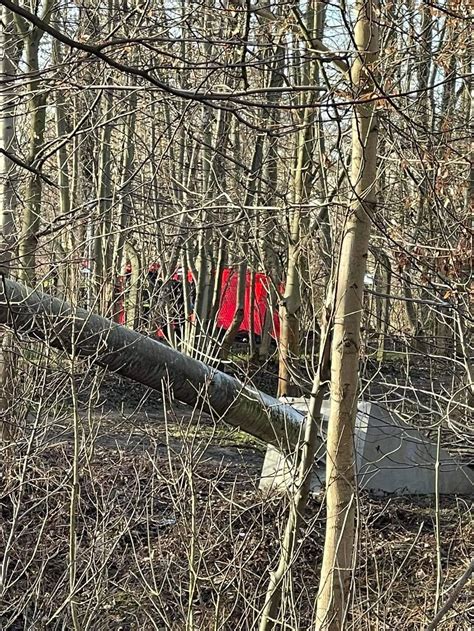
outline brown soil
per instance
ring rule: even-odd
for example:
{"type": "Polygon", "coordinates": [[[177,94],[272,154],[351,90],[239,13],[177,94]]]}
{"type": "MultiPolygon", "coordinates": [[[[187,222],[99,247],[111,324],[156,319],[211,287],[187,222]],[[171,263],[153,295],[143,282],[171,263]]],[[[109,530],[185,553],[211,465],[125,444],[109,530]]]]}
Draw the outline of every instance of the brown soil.
{"type": "MultiPolygon", "coordinates": [[[[178,403],[164,405],[160,394],[108,375],[97,392],[86,378],[79,383],[80,411],[79,501],[75,513],[76,572],[70,573],[70,544],[73,438],[69,396],[44,411],[33,436],[31,427],[35,415],[31,413],[14,446],[3,453],[0,504],[0,558],[6,571],[0,602],[0,629],[7,631],[54,631],[74,629],[71,602],[75,603],[79,629],[129,631],[170,629],[180,631],[191,627],[197,630],[255,630],[264,599],[269,573],[277,558],[287,503],[284,498],[264,496],[257,488],[263,456],[263,445],[178,403]]],[[[464,571],[474,550],[473,499],[442,497],[438,521],[440,546],[437,553],[436,514],[433,497],[372,497],[363,493],[359,499],[358,539],[351,612],[345,628],[356,631],[422,630],[434,615],[438,564],[440,558],[440,604],[464,571]]],[[[284,623],[279,629],[308,629],[313,616],[325,527],[322,497],[312,497],[288,585],[293,589],[284,604],[284,623]]],[[[473,587],[467,585],[439,629],[449,631],[468,631],[474,627],[473,587]]],[[[384,383],[401,382],[400,373],[384,371],[384,383]]],[[[373,382],[373,393],[384,392],[382,379],[373,382]]],[[[423,374],[414,378],[422,391],[423,374]]],[[[392,397],[403,393],[392,388],[392,397]]]]}
{"type": "MultiPolygon", "coordinates": [[[[109,412],[95,419],[96,441],[86,440],[80,455],[80,498],[76,514],[77,555],[74,600],[82,629],[111,630],[186,629],[192,612],[195,629],[255,630],[267,585],[269,569],[275,562],[285,515],[286,500],[262,495],[257,487],[262,454],[255,446],[232,443],[235,433],[212,435],[211,419],[203,419],[198,431],[190,425],[190,414],[176,405],[168,415],[168,433],[164,429],[164,407],[129,416],[109,412]]],[[[69,533],[71,490],[72,437],[68,429],[63,434],[53,425],[34,444],[25,464],[27,445],[18,440],[14,454],[4,461],[4,482],[1,503],[0,551],[8,551],[9,560],[4,593],[0,605],[0,623],[4,631],[73,629],[69,591],[69,533]],[[10,546],[8,539],[14,525],[15,529],[10,546]]],[[[374,498],[364,494],[359,501],[359,536],[352,611],[346,629],[423,629],[434,613],[437,557],[434,502],[432,498],[374,498]]],[[[324,534],[324,518],[320,497],[311,500],[291,577],[293,596],[285,601],[285,629],[308,629],[313,613],[324,534]]],[[[440,511],[441,599],[463,572],[474,547],[472,505],[464,498],[443,498],[440,511]]],[[[474,620],[472,592],[466,587],[441,629],[467,631],[474,620]]]]}

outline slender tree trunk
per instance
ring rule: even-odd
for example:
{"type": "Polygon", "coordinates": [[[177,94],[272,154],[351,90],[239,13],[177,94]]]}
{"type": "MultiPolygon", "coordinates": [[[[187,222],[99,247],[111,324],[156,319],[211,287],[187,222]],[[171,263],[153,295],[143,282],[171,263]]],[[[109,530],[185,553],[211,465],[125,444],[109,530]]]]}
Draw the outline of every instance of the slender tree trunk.
{"type": "Polygon", "coordinates": [[[222,281],[222,273],[225,267],[227,259],[226,243],[222,237],[219,240],[215,271],[214,273],[212,297],[209,318],[211,322],[215,322],[218,316],[221,301],[222,281]]]}
{"type": "MultiPolygon", "coordinates": [[[[209,253],[209,245],[207,239],[206,231],[201,227],[198,237],[198,255],[196,261],[197,280],[196,287],[196,294],[194,316],[194,332],[192,345],[189,349],[191,355],[195,350],[199,351],[204,341],[198,337],[206,331],[210,304],[211,272],[212,274],[211,263],[209,253]]],[[[203,211],[202,218],[203,225],[206,220],[205,210],[203,211]]]]}
{"type": "Polygon", "coordinates": [[[112,125],[109,121],[112,117],[112,93],[109,91],[104,94],[105,103],[104,114],[104,124],[101,137],[100,148],[100,158],[98,168],[98,224],[94,247],[95,262],[94,269],[94,275],[95,289],[99,298],[98,302],[101,313],[105,314],[110,304],[112,296],[112,257],[113,253],[112,216],[111,146],[112,138],[112,125]]]}
{"type": "MultiPolygon", "coordinates": [[[[234,341],[244,317],[245,297],[245,291],[247,272],[247,258],[241,262],[239,269],[239,278],[237,292],[237,302],[235,312],[231,324],[224,337],[222,348],[221,357],[226,358],[234,341]]],[[[244,203],[244,208],[248,208],[254,205],[257,192],[257,185],[262,173],[264,134],[259,134],[256,141],[253,154],[251,171],[249,175],[247,186],[247,191],[244,203]]]]}
{"type": "Polygon", "coordinates": [[[248,306],[249,312],[248,316],[249,322],[249,358],[252,362],[258,360],[258,354],[256,349],[255,330],[255,309],[256,275],[255,271],[252,269],[249,275],[249,283],[248,306]]]}
{"type": "Polygon", "coordinates": [[[271,573],[265,604],[258,631],[271,631],[274,627],[278,620],[278,613],[282,603],[283,595],[292,589],[291,567],[294,562],[294,558],[297,539],[299,535],[311,486],[311,475],[317,450],[320,444],[321,414],[321,409],[329,377],[329,354],[330,340],[329,335],[330,323],[326,323],[321,338],[318,369],[314,379],[313,385],[305,427],[305,432],[300,449],[297,475],[295,481],[286,525],[281,544],[279,561],[276,570],[271,573]]]}
{"type": "Polygon", "coordinates": [[[298,312],[301,306],[300,273],[299,263],[300,253],[300,230],[301,214],[300,210],[296,210],[293,215],[291,228],[289,237],[290,241],[288,255],[288,264],[284,295],[280,302],[280,329],[279,354],[278,397],[287,396],[295,396],[297,392],[292,375],[292,365],[298,354],[299,346],[299,323],[298,312]]]}
{"type": "MultiPolygon", "coordinates": [[[[14,79],[16,75],[18,59],[14,37],[14,29],[12,15],[8,9],[1,7],[0,20],[0,82],[2,86],[0,93],[0,134],[1,146],[7,153],[14,151],[15,133],[15,113],[16,93],[14,85],[14,79]]],[[[2,274],[9,274],[14,255],[15,243],[14,217],[17,205],[15,174],[15,165],[4,152],[0,152],[0,223],[1,232],[0,255],[0,270],[2,274]]]]}
{"type": "MultiPolygon", "coordinates": [[[[434,114],[434,105],[430,88],[430,72],[432,61],[433,20],[430,7],[422,5],[420,9],[421,15],[421,25],[418,76],[417,80],[420,123],[419,149],[427,158],[431,153],[431,134],[432,118],[434,114]]],[[[413,296],[413,281],[409,259],[402,273],[404,293],[409,300],[405,301],[407,318],[412,330],[414,348],[423,354],[426,350],[425,318],[423,316],[423,304],[416,305],[410,300],[413,296]]],[[[421,178],[416,187],[419,194],[416,218],[411,237],[412,243],[416,244],[418,239],[424,228],[424,223],[429,216],[432,193],[430,180],[433,173],[432,167],[429,163],[430,157],[425,165],[421,165],[422,171],[421,178]]]]}
{"type": "Polygon", "coordinates": [[[127,237],[127,233],[131,220],[132,211],[131,182],[135,148],[136,100],[136,95],[133,91],[130,101],[130,113],[126,120],[126,124],[124,146],[124,163],[122,169],[122,178],[120,188],[120,201],[118,217],[117,235],[115,237],[114,251],[113,255],[114,281],[114,293],[112,311],[117,315],[121,312],[120,303],[124,301],[124,288],[120,277],[123,277],[126,264],[125,245],[127,237]]]}
{"type": "Polygon", "coordinates": [[[134,329],[137,327],[139,319],[139,297],[140,293],[139,289],[140,279],[140,261],[137,253],[134,247],[130,244],[125,244],[125,250],[127,259],[131,261],[131,270],[128,287],[126,292],[125,313],[125,317],[126,323],[129,328],[134,329]]]}
{"type": "MultiPolygon", "coordinates": [[[[44,32],[37,26],[32,27],[22,18],[18,17],[17,26],[18,36],[22,38],[24,43],[26,65],[29,76],[27,87],[29,134],[28,164],[36,169],[36,162],[43,144],[46,125],[46,93],[41,93],[40,60],[40,45],[44,32]]],[[[34,282],[36,274],[36,254],[38,243],[38,233],[41,219],[42,181],[39,173],[30,173],[27,181],[22,218],[22,232],[19,247],[20,277],[26,281],[34,282]]],[[[52,0],[45,0],[41,12],[41,17],[44,22],[49,23],[52,7],[52,0]]]]}
{"type": "MultiPolygon", "coordinates": [[[[298,394],[294,378],[292,376],[292,366],[299,353],[299,312],[301,307],[302,239],[304,227],[308,225],[309,212],[304,207],[309,201],[313,186],[312,165],[315,160],[320,160],[321,155],[315,156],[316,137],[316,117],[314,111],[309,107],[304,110],[301,130],[297,137],[294,176],[294,198],[295,208],[291,217],[288,251],[288,264],[284,295],[280,303],[280,317],[281,323],[279,353],[279,367],[278,396],[294,396],[298,394]]],[[[325,9],[323,3],[315,2],[315,8],[307,11],[307,31],[315,34],[317,39],[321,39],[323,34],[325,9]]],[[[319,85],[319,64],[314,58],[303,64],[302,80],[309,84],[319,85]]],[[[314,94],[303,95],[307,105],[314,99],[314,94]]],[[[320,142],[323,136],[319,136],[320,142]]]]}
{"type": "MultiPolygon", "coordinates": [[[[68,155],[67,144],[61,144],[57,152],[57,160],[59,195],[59,214],[67,221],[71,221],[71,184],[68,165],[69,156],[68,155]]],[[[65,296],[67,291],[74,292],[73,281],[71,269],[67,264],[67,257],[74,251],[74,231],[68,229],[58,241],[56,245],[57,256],[60,263],[57,267],[59,294],[65,296]]],[[[57,137],[60,142],[68,133],[68,126],[65,95],[63,90],[57,90],[55,94],[55,120],[57,137]]],[[[52,62],[59,67],[62,62],[62,56],[61,43],[57,40],[53,40],[52,47],[52,62]]]]}
{"type": "MultiPolygon", "coordinates": [[[[0,145],[7,152],[12,152],[15,140],[15,105],[16,97],[13,80],[16,74],[18,56],[15,51],[14,30],[12,15],[8,9],[2,6],[0,14],[0,83],[3,87],[0,91],[0,145]]],[[[1,277],[10,275],[15,248],[14,237],[14,216],[16,208],[15,179],[15,165],[3,151],[0,155],[0,227],[1,231],[0,254],[0,282],[4,282],[1,277]]],[[[0,330],[0,440],[11,441],[13,429],[8,413],[11,408],[12,399],[13,357],[12,350],[13,336],[10,331],[0,330]]]]}
{"type": "MultiPolygon", "coordinates": [[[[269,278],[267,308],[260,346],[258,352],[260,361],[266,360],[270,352],[273,329],[273,316],[278,306],[278,297],[277,290],[282,278],[273,244],[273,238],[277,231],[277,222],[273,208],[278,202],[279,170],[278,172],[279,158],[278,150],[279,144],[279,138],[269,134],[266,140],[265,181],[266,189],[262,195],[262,199],[265,205],[272,208],[271,210],[263,210],[261,216],[259,245],[264,269],[269,278]]],[[[271,54],[271,67],[269,83],[270,87],[279,87],[283,86],[286,56],[286,48],[281,42],[282,38],[280,37],[271,54]]],[[[281,111],[276,107],[268,110],[267,114],[272,126],[277,128],[280,123],[281,111]]],[[[276,105],[281,97],[277,94],[270,93],[268,98],[271,104],[276,105]]]]}
{"type": "Polygon", "coordinates": [[[327,505],[326,534],[318,596],[315,627],[317,631],[339,631],[344,628],[344,622],[349,605],[349,590],[353,556],[356,485],[354,465],[354,430],[357,407],[357,393],[360,340],[360,328],[363,300],[364,279],[368,250],[371,220],[376,208],[376,176],[377,118],[373,102],[364,100],[364,96],[374,92],[373,74],[378,54],[378,0],[358,0],[354,37],[358,53],[351,72],[354,96],[360,102],[353,107],[351,179],[353,194],[343,232],[335,295],[334,322],[331,358],[331,406],[327,442],[327,469],[326,473],[327,505]]]}
{"type": "MultiPolygon", "coordinates": [[[[27,70],[32,77],[28,84],[28,112],[30,127],[30,134],[28,164],[34,167],[37,156],[43,144],[46,121],[46,102],[45,95],[41,93],[41,82],[38,75],[39,71],[39,48],[42,32],[38,32],[38,29],[33,29],[32,33],[27,33],[25,45],[27,70]]],[[[42,181],[39,175],[35,173],[30,173],[26,188],[26,196],[22,219],[22,234],[19,249],[21,271],[20,276],[25,282],[34,283],[36,275],[36,254],[38,243],[37,232],[38,234],[41,218],[42,181]]]]}
{"type": "Polygon", "coordinates": [[[380,306],[377,310],[377,331],[378,337],[377,360],[380,364],[384,361],[385,355],[385,341],[389,330],[390,320],[390,298],[388,297],[391,293],[392,279],[392,272],[390,258],[385,252],[378,252],[377,256],[380,258],[382,270],[380,274],[381,280],[380,287],[376,285],[376,291],[386,294],[386,297],[379,297],[378,302],[380,306]]]}
{"type": "Polygon", "coordinates": [[[272,278],[268,274],[267,287],[267,301],[264,321],[262,330],[261,343],[258,352],[258,357],[261,362],[265,361],[269,356],[272,342],[272,334],[274,334],[274,314],[276,311],[278,300],[277,293],[272,282],[272,278]]]}

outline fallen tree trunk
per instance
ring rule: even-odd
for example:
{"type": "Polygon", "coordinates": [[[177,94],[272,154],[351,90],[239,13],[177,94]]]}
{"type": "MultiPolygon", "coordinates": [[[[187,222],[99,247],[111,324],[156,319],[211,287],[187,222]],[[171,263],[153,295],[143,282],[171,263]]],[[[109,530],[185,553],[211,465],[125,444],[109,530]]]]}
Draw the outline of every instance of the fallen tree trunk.
{"type": "Polygon", "coordinates": [[[302,434],[304,416],[293,408],[255,389],[245,386],[238,380],[185,355],[155,340],[80,308],[75,308],[61,300],[34,289],[28,288],[4,277],[0,282],[0,323],[9,326],[19,335],[34,337],[70,352],[73,348],[81,356],[94,358],[99,365],[156,390],[161,390],[163,381],[168,383],[175,398],[192,406],[201,403],[212,413],[229,423],[264,441],[286,451],[294,448],[302,434]]]}

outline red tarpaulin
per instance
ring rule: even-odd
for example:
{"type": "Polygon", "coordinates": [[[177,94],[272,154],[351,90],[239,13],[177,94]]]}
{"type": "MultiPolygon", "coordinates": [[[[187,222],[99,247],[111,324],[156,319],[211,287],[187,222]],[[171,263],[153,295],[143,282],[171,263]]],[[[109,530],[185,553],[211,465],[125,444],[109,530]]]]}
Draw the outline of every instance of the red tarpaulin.
{"type": "MultiPolygon", "coordinates": [[[[222,278],[220,304],[217,320],[217,326],[226,330],[230,327],[235,313],[237,296],[238,274],[233,269],[227,268],[222,271],[222,278]]],[[[254,285],[254,306],[253,329],[254,334],[261,336],[265,320],[266,313],[269,306],[268,302],[269,294],[269,277],[262,273],[256,273],[254,285]]],[[[251,274],[247,271],[246,280],[244,315],[239,331],[250,332],[250,306],[251,284],[251,274]]],[[[123,295],[119,299],[117,306],[116,321],[121,324],[125,324],[125,313],[123,295]]],[[[280,333],[280,324],[278,314],[276,311],[273,317],[273,326],[270,332],[272,336],[278,338],[280,333]]],[[[173,280],[182,280],[182,271],[178,269],[172,277],[173,280]]],[[[154,263],[150,268],[151,272],[157,272],[160,266],[154,263]]],[[[188,282],[193,282],[192,272],[188,271],[187,276],[188,282]]],[[[161,329],[156,333],[160,337],[164,336],[161,329]]],[[[128,265],[126,273],[130,273],[132,267],[128,265]]],[[[125,277],[120,277],[116,280],[125,282],[125,277]]]]}
{"type": "MultiPolygon", "coordinates": [[[[238,275],[234,270],[226,268],[222,273],[222,283],[220,307],[218,314],[217,325],[225,329],[229,328],[235,313],[237,295],[238,275]]],[[[266,312],[268,307],[269,287],[269,277],[262,273],[255,273],[253,332],[257,335],[262,335],[266,312]]],[[[251,284],[251,274],[247,271],[246,282],[244,316],[239,331],[250,331],[250,306],[251,284]]],[[[278,314],[274,314],[273,330],[271,332],[273,336],[279,336],[279,321],[278,314]]]]}

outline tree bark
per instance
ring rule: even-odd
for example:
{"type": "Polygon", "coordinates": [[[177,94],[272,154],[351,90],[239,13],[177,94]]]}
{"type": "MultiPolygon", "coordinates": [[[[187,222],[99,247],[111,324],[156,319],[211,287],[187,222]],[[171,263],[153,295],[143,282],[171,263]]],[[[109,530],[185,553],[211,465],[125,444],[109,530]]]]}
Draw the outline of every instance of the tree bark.
{"type": "MultiPolygon", "coordinates": [[[[37,76],[39,72],[39,45],[42,33],[35,31],[27,36],[25,47],[27,67],[28,71],[34,78],[29,81],[28,94],[29,101],[28,110],[30,125],[30,134],[28,164],[33,166],[39,151],[43,144],[46,121],[46,104],[45,97],[40,91],[40,80],[37,76]]],[[[22,237],[19,247],[19,251],[21,270],[21,278],[26,282],[33,282],[36,274],[36,253],[38,242],[37,232],[38,234],[41,218],[42,182],[40,175],[31,173],[29,177],[26,189],[26,198],[23,211],[22,222],[22,237]]]]}
{"type": "MultiPolygon", "coordinates": [[[[29,134],[28,165],[34,167],[44,142],[44,136],[46,129],[46,103],[47,95],[41,91],[40,56],[40,45],[44,32],[37,25],[30,29],[29,24],[20,19],[18,23],[18,34],[24,41],[26,67],[29,77],[27,83],[29,134]]],[[[27,182],[25,200],[22,216],[22,233],[19,245],[20,275],[25,282],[32,282],[36,274],[36,254],[38,242],[38,235],[41,219],[42,181],[39,173],[30,173],[27,182]]],[[[46,0],[42,8],[41,17],[45,24],[49,24],[52,7],[52,0],[46,0]]]]}
{"type": "MultiPolygon", "coordinates": [[[[0,80],[3,87],[0,93],[0,141],[2,149],[7,152],[12,151],[15,139],[15,106],[16,98],[15,78],[19,56],[16,52],[12,15],[8,9],[2,7],[0,15],[0,80]]],[[[0,257],[0,270],[3,274],[9,272],[14,254],[14,216],[17,204],[15,174],[16,166],[3,151],[0,155],[0,228],[1,232],[0,257]]]]}
{"type": "MultiPolygon", "coordinates": [[[[21,47],[16,43],[14,35],[15,31],[12,13],[3,6],[0,13],[0,82],[3,87],[0,93],[0,146],[7,152],[12,151],[15,143],[15,108],[16,98],[15,77],[21,53],[21,47]]],[[[0,274],[9,276],[15,253],[15,234],[14,217],[17,205],[16,188],[16,170],[15,166],[6,153],[0,153],[0,274]]],[[[13,432],[13,426],[10,422],[9,414],[12,409],[13,395],[11,390],[14,367],[14,356],[11,350],[13,338],[10,332],[0,331],[0,439],[10,442],[13,432]]]]}
{"type": "Polygon", "coordinates": [[[376,205],[375,185],[376,181],[377,119],[373,101],[363,99],[373,94],[374,88],[373,74],[378,50],[377,0],[358,0],[354,35],[357,53],[351,73],[354,95],[358,102],[353,110],[351,182],[353,193],[343,233],[335,296],[334,323],[331,357],[331,405],[327,442],[327,468],[326,475],[327,507],[326,534],[317,606],[315,627],[317,631],[339,631],[343,628],[348,602],[354,540],[354,515],[356,487],[353,444],[356,410],[360,339],[360,325],[363,306],[363,294],[371,221],[376,205]]]}
{"type": "Polygon", "coordinates": [[[70,352],[73,347],[79,355],[96,359],[97,364],[160,391],[163,381],[167,381],[176,399],[193,406],[200,401],[210,413],[268,443],[272,444],[285,451],[292,449],[298,442],[304,429],[304,416],[293,408],[257,390],[245,386],[237,380],[148,337],[80,308],[74,308],[63,301],[5,278],[0,288],[0,324],[7,324],[19,335],[32,336],[70,352]]]}
{"type": "Polygon", "coordinates": [[[305,432],[300,449],[296,456],[299,460],[294,482],[293,493],[291,497],[288,517],[281,544],[279,561],[276,570],[271,573],[266,599],[259,626],[259,631],[272,631],[278,621],[278,614],[282,604],[283,596],[292,589],[293,583],[291,572],[292,566],[295,562],[295,553],[302,523],[311,487],[311,475],[318,448],[321,444],[319,433],[322,423],[321,410],[324,397],[327,389],[329,366],[329,327],[325,324],[320,346],[318,369],[315,376],[309,404],[308,416],[305,425],[305,432]]]}
{"type": "Polygon", "coordinates": [[[125,320],[126,324],[129,328],[134,329],[139,326],[140,312],[139,298],[140,294],[140,289],[141,271],[140,260],[135,248],[129,243],[125,243],[125,249],[126,257],[131,263],[131,271],[128,286],[126,290],[125,313],[125,320]]]}
{"type": "Polygon", "coordinates": [[[110,122],[113,114],[113,102],[112,93],[106,91],[104,95],[104,123],[100,143],[100,156],[98,168],[98,214],[97,231],[94,244],[94,255],[95,259],[94,270],[94,277],[95,291],[97,295],[101,313],[106,314],[112,298],[112,281],[113,273],[112,266],[113,248],[112,223],[112,138],[113,128],[110,122]]]}
{"type": "Polygon", "coordinates": [[[377,362],[382,363],[385,358],[385,341],[389,332],[390,322],[390,298],[392,282],[392,272],[390,258],[385,252],[379,251],[376,256],[380,259],[382,268],[381,273],[382,283],[380,288],[376,286],[376,291],[382,291],[387,297],[379,297],[379,306],[377,312],[377,335],[378,339],[377,354],[377,362]]]}
{"type": "MultiPolygon", "coordinates": [[[[127,117],[125,125],[124,136],[124,161],[122,169],[122,176],[119,194],[120,196],[117,231],[115,238],[113,258],[112,256],[114,275],[114,292],[112,308],[112,312],[116,318],[120,312],[120,302],[125,300],[125,288],[120,286],[120,277],[124,275],[124,270],[126,266],[126,244],[127,234],[131,221],[133,202],[131,192],[132,169],[135,153],[135,138],[134,138],[136,122],[136,94],[132,93],[129,102],[130,113],[127,117]]],[[[111,234],[110,239],[114,238],[111,234]]]]}
{"type": "MultiPolygon", "coordinates": [[[[74,273],[66,263],[68,258],[74,250],[75,242],[75,235],[73,230],[67,230],[55,243],[56,254],[61,264],[56,267],[55,271],[58,275],[58,293],[66,296],[68,291],[74,291],[74,273]]],[[[70,217],[72,207],[71,198],[71,181],[68,162],[69,162],[68,149],[66,142],[61,142],[57,152],[57,180],[59,188],[59,217],[70,217]]],[[[67,108],[67,101],[63,90],[56,90],[54,95],[55,107],[55,123],[57,139],[64,140],[70,131],[68,123],[67,108]]],[[[52,40],[52,62],[60,67],[63,62],[62,45],[58,40],[52,40]]]]}
{"type": "MultiPolygon", "coordinates": [[[[301,279],[305,261],[302,255],[302,239],[308,225],[308,213],[304,206],[309,203],[314,183],[312,168],[315,157],[316,142],[323,140],[316,128],[317,116],[312,108],[306,107],[301,119],[302,128],[297,136],[293,182],[293,199],[296,207],[291,214],[288,249],[288,264],[284,294],[280,302],[280,331],[278,396],[295,396],[299,393],[292,369],[299,352],[299,313],[302,301],[301,292],[301,279]]],[[[307,12],[307,32],[313,33],[318,40],[323,37],[325,14],[324,3],[315,3],[315,7],[307,12]]],[[[310,85],[320,85],[319,62],[307,50],[308,60],[302,64],[301,80],[310,85]]],[[[309,105],[314,101],[314,92],[302,96],[303,102],[309,105]]],[[[318,161],[322,155],[317,155],[318,161]]]]}

